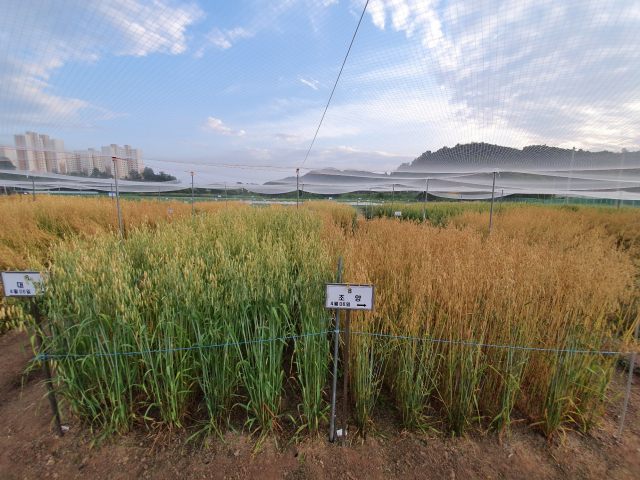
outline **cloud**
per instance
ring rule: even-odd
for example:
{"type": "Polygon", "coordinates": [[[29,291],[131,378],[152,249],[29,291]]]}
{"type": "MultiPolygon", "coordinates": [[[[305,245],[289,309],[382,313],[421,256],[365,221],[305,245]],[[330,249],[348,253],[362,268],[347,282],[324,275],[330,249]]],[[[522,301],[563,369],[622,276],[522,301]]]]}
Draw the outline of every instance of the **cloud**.
{"type": "Polygon", "coordinates": [[[209,116],[202,126],[202,129],[206,131],[212,131],[216,133],[221,135],[232,136],[244,136],[246,132],[243,130],[234,130],[224,125],[222,121],[218,119],[209,116]]]}
{"type": "Polygon", "coordinates": [[[273,135],[273,138],[284,141],[292,143],[296,143],[309,140],[305,137],[300,135],[286,134],[282,133],[278,133],[278,134],[273,135]]]}
{"type": "Polygon", "coordinates": [[[196,58],[201,58],[204,54],[205,50],[210,46],[215,47],[220,50],[225,50],[231,47],[237,40],[251,38],[255,36],[255,32],[247,30],[241,27],[238,27],[234,29],[221,31],[220,29],[216,28],[212,29],[206,36],[206,43],[200,48],[196,54],[196,58]]]}
{"type": "Polygon", "coordinates": [[[182,53],[188,49],[186,29],[201,19],[205,13],[194,3],[173,2],[169,5],[159,0],[151,2],[140,0],[90,0],[80,3],[52,0],[50,8],[34,8],[33,2],[12,2],[11,17],[20,18],[21,22],[6,22],[5,29],[0,38],[0,101],[3,106],[0,116],[6,134],[36,125],[61,126],[81,129],[94,128],[95,123],[127,115],[115,112],[82,99],[66,97],[57,90],[50,80],[59,69],[71,62],[94,63],[107,54],[138,57],[156,53],[175,55],[182,53]]]}
{"type": "Polygon", "coordinates": [[[300,81],[305,84],[309,86],[315,90],[318,90],[317,86],[318,82],[317,80],[308,81],[302,78],[301,77],[300,81]]]}
{"type": "MultiPolygon", "coordinates": [[[[375,63],[365,56],[349,58],[351,72],[358,72],[359,80],[369,80],[375,92],[381,91],[380,84],[389,86],[385,93],[391,93],[399,82],[414,86],[412,90],[396,89],[396,102],[405,103],[402,97],[414,94],[432,102],[435,109],[418,115],[423,122],[434,116],[446,117],[460,144],[474,138],[481,141],[491,137],[503,143],[521,147],[532,139],[545,143],[559,145],[580,143],[585,148],[619,148],[625,146],[640,146],[640,127],[630,105],[640,100],[640,51],[637,34],[640,24],[637,5],[623,0],[607,0],[591,3],[527,0],[496,0],[490,6],[470,0],[432,1],[418,2],[410,0],[372,0],[367,10],[371,22],[389,42],[384,49],[377,49],[377,58],[392,59],[375,63]],[[390,40],[396,33],[404,33],[408,41],[390,40]],[[417,82],[426,83],[421,90],[417,82]]],[[[350,78],[348,73],[341,81],[343,90],[365,86],[350,78]]],[[[434,132],[423,136],[423,144],[444,134],[434,132]]],[[[352,1],[353,10],[362,9],[363,1],[352,1]]]]}
{"type": "Polygon", "coordinates": [[[118,55],[144,56],[156,52],[174,55],[184,53],[187,49],[186,29],[204,17],[204,11],[195,3],[185,3],[172,7],[158,0],[151,2],[146,2],[127,0],[116,0],[106,1],[98,0],[96,9],[102,16],[120,35],[120,47],[117,52],[118,55]]]}

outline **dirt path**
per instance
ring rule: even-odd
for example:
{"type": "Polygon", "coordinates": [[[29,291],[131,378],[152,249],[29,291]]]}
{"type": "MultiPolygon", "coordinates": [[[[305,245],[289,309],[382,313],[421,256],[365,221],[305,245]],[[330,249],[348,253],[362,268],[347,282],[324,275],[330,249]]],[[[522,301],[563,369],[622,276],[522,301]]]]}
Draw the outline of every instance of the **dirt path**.
{"type": "MultiPolygon", "coordinates": [[[[418,478],[432,479],[503,478],[599,478],[640,479],[640,377],[636,376],[622,444],[616,445],[614,441],[622,397],[609,405],[601,428],[586,437],[569,431],[562,445],[549,445],[542,436],[522,426],[513,427],[511,436],[499,440],[496,434],[471,433],[467,438],[454,439],[435,434],[429,437],[399,432],[391,413],[380,417],[378,434],[356,442],[344,451],[323,439],[306,440],[277,448],[270,438],[252,458],[256,440],[244,434],[226,433],[224,443],[218,438],[209,438],[206,445],[184,444],[188,434],[170,435],[166,432],[154,446],[156,437],[141,431],[103,442],[99,448],[90,448],[95,435],[72,421],[70,432],[61,440],[51,430],[49,403],[43,400],[44,388],[39,373],[23,378],[21,373],[32,355],[27,335],[12,332],[0,337],[0,478],[120,479],[131,478],[195,478],[246,479],[252,478],[335,479],[418,478]]],[[[624,378],[617,374],[612,386],[613,394],[623,392],[624,378]]]]}

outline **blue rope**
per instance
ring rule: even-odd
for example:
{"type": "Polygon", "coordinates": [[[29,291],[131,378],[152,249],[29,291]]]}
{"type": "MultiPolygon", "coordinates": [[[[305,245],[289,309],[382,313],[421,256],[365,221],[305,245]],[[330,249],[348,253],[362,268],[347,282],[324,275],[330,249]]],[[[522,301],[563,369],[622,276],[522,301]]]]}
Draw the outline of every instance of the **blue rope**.
{"type": "Polygon", "coordinates": [[[189,350],[221,347],[242,345],[293,339],[321,335],[332,333],[332,331],[321,332],[287,337],[282,337],[270,339],[265,339],[232,343],[208,345],[165,349],[143,351],[127,352],[100,353],[96,354],[89,354],[39,355],[30,361],[34,361],[44,359],[69,358],[105,357],[113,356],[164,353],[189,350]]]}
{"type": "MultiPolygon", "coordinates": [[[[252,344],[301,338],[320,335],[345,333],[345,330],[332,330],[322,332],[270,339],[263,339],[259,340],[201,346],[129,352],[121,352],[90,354],[41,355],[36,357],[30,361],[45,359],[68,358],[104,357],[115,356],[163,353],[190,350],[234,346],[252,344]]],[[[617,355],[622,353],[618,351],[575,350],[567,349],[557,349],[488,344],[437,339],[429,338],[401,336],[352,331],[351,334],[361,335],[365,335],[388,338],[394,338],[406,340],[412,340],[461,345],[495,348],[502,348],[518,350],[540,351],[558,353],[600,354],[605,355],[617,355]]]]}
{"type": "Polygon", "coordinates": [[[605,351],[583,350],[554,349],[530,347],[525,347],[502,345],[489,344],[466,342],[416,337],[411,337],[399,336],[362,332],[349,332],[354,334],[374,336],[410,340],[415,340],[432,342],[454,344],[462,345],[486,347],[501,348],[521,350],[528,350],[561,353],[601,354],[605,355],[622,354],[618,351],[605,351]]]}

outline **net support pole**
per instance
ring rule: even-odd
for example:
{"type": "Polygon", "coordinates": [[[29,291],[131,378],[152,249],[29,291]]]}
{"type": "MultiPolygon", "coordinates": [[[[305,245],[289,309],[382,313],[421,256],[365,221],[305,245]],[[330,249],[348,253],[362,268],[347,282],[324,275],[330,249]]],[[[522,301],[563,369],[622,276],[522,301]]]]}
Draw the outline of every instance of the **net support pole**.
{"type": "Polygon", "coordinates": [[[372,190],[370,187],[370,219],[373,219],[373,212],[372,195],[372,190]]]}
{"type": "Polygon", "coordinates": [[[344,447],[347,434],[348,398],[349,364],[350,317],[350,310],[346,310],[345,335],[345,342],[343,366],[343,375],[344,379],[343,392],[343,418],[342,441],[342,447],[344,447]]]}
{"type": "Polygon", "coordinates": [[[60,418],[59,407],[55,395],[55,391],[52,383],[52,379],[50,363],[46,356],[46,351],[44,348],[44,337],[41,326],[39,310],[34,298],[30,298],[31,311],[36,327],[36,341],[39,354],[45,356],[42,360],[43,367],[45,375],[45,381],[47,389],[47,395],[54,418],[54,420],[56,431],[59,437],[63,437],[63,433],[60,418]]]}
{"type": "Polygon", "coordinates": [[[640,322],[639,320],[635,327],[634,338],[635,339],[634,346],[634,352],[632,353],[631,360],[629,366],[629,371],[624,403],[619,426],[618,433],[616,438],[616,442],[620,442],[623,429],[624,422],[627,409],[631,386],[632,382],[636,356],[635,349],[637,345],[638,336],[640,327],[640,322]]]}
{"type": "Polygon", "coordinates": [[[227,184],[225,181],[225,208],[228,209],[228,205],[227,188],[227,184]]]}
{"type": "Polygon", "coordinates": [[[426,182],[425,197],[423,209],[423,222],[427,221],[426,220],[426,208],[427,204],[428,188],[428,184],[429,180],[427,177],[426,182]]]}
{"type": "Polygon", "coordinates": [[[392,184],[392,202],[391,215],[393,219],[394,217],[394,200],[395,184],[392,184]]]}
{"type": "MultiPolygon", "coordinates": [[[[335,434],[335,412],[336,402],[337,380],[338,351],[339,347],[339,337],[340,315],[340,310],[336,310],[334,340],[334,362],[333,369],[332,392],[331,407],[330,430],[329,438],[330,442],[335,442],[336,439],[335,434]]],[[[338,269],[338,283],[341,283],[342,258],[339,258],[338,269]]]]}
{"type": "Polygon", "coordinates": [[[112,205],[114,200],[112,193],[113,193],[113,182],[111,182],[110,187],[110,195],[112,199],[112,205]]]}
{"type": "Polygon", "coordinates": [[[32,186],[33,200],[35,203],[36,198],[35,193],[35,177],[32,177],[32,186]]]}
{"type": "Polygon", "coordinates": [[[297,180],[296,185],[296,203],[298,211],[299,209],[299,169],[300,168],[296,169],[297,180]]]}
{"type": "Polygon", "coordinates": [[[118,175],[118,170],[117,157],[112,157],[114,168],[114,175],[116,191],[116,199],[119,225],[120,239],[122,243],[123,241],[122,223],[121,219],[120,200],[119,196],[118,175]]]}
{"type": "Polygon", "coordinates": [[[194,172],[190,172],[192,181],[191,181],[192,199],[192,218],[194,215],[194,172]]]}
{"type": "Polygon", "coordinates": [[[490,217],[489,234],[491,233],[492,227],[492,221],[494,205],[495,184],[495,182],[496,172],[493,172],[493,182],[492,191],[491,202],[490,217]]]}
{"type": "Polygon", "coordinates": [[[572,152],[570,168],[570,172],[567,185],[567,194],[565,198],[565,204],[568,204],[569,197],[569,193],[571,186],[571,179],[574,164],[575,154],[575,147],[573,147],[572,152]]]}

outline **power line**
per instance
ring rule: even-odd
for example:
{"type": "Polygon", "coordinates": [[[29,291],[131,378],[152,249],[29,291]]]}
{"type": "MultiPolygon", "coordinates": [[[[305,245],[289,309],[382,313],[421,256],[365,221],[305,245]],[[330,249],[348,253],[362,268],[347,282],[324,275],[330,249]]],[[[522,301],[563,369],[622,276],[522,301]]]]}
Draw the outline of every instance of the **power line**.
{"type": "Polygon", "coordinates": [[[323,121],[328,109],[330,103],[335,91],[348,57],[352,47],[361,23],[367,8],[369,1],[370,0],[366,0],[366,2],[361,15],[347,52],[345,56],[344,60],[328,101],[310,146],[304,160],[301,165],[302,168],[306,161],[313,146],[323,121]]]}

